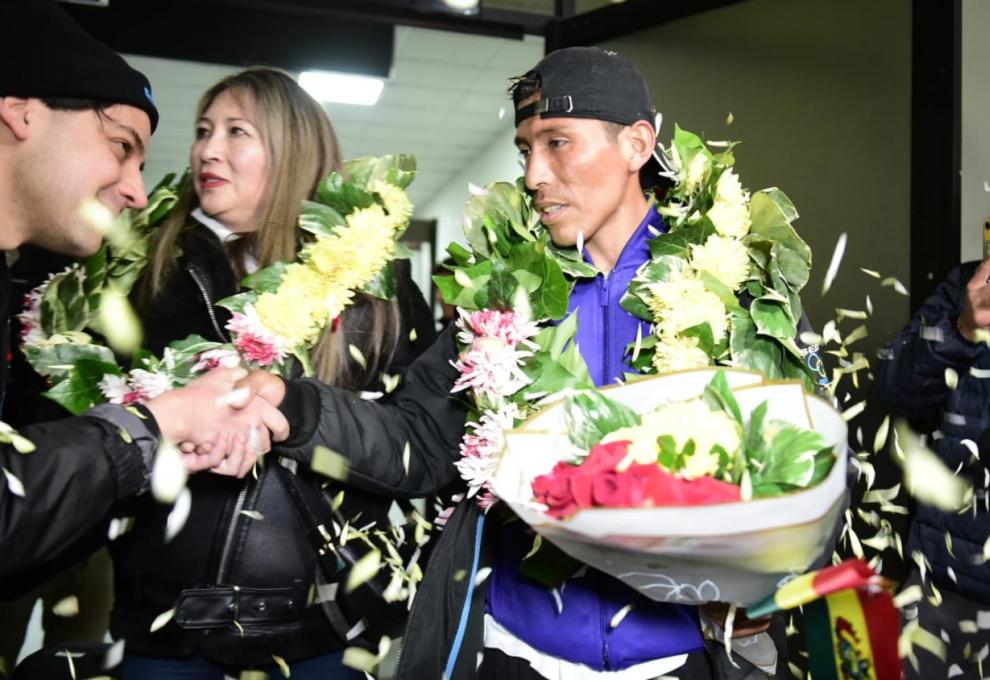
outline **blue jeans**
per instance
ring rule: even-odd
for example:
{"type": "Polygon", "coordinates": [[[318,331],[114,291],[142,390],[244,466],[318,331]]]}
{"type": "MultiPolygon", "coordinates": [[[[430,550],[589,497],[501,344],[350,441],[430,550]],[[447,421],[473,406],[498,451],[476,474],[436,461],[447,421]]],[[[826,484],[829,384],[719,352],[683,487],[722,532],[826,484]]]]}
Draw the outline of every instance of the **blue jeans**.
{"type": "MultiPolygon", "coordinates": [[[[124,680],[223,680],[228,676],[238,677],[240,671],[245,669],[224,667],[198,656],[185,658],[151,657],[126,654],[122,663],[122,676],[124,680]]],[[[343,650],[321,656],[290,663],[291,680],[364,680],[364,674],[354,669],[341,665],[343,650]]],[[[261,667],[256,669],[266,671],[270,678],[277,679],[282,677],[282,673],[274,663],[270,666],[261,667]]]]}

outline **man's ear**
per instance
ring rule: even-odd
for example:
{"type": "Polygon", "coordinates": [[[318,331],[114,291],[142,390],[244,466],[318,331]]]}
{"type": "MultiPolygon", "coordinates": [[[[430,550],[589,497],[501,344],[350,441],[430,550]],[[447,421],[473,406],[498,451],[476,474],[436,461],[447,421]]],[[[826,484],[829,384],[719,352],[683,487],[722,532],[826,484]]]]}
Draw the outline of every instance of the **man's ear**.
{"type": "Polygon", "coordinates": [[[9,129],[14,138],[22,141],[28,138],[31,131],[30,126],[34,117],[34,107],[30,99],[9,96],[0,98],[0,124],[9,129]]]}
{"type": "Polygon", "coordinates": [[[627,158],[629,159],[629,171],[635,173],[646,164],[653,153],[656,142],[656,136],[653,126],[646,121],[640,120],[622,130],[627,158]]]}

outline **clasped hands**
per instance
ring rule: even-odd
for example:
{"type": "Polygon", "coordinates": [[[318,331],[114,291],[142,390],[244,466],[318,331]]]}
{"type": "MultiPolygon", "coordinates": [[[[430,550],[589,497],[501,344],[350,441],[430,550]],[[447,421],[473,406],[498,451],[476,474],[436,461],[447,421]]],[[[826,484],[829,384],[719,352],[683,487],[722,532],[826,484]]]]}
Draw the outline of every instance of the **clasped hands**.
{"type": "Polygon", "coordinates": [[[167,392],[147,402],[146,406],[155,418],[164,439],[178,445],[187,470],[191,473],[206,470],[225,475],[243,477],[250,472],[259,457],[270,450],[273,442],[285,441],[289,434],[289,424],[277,407],[284,396],[284,384],[280,378],[264,371],[250,373],[242,368],[216,368],[179,389],[167,392]]]}

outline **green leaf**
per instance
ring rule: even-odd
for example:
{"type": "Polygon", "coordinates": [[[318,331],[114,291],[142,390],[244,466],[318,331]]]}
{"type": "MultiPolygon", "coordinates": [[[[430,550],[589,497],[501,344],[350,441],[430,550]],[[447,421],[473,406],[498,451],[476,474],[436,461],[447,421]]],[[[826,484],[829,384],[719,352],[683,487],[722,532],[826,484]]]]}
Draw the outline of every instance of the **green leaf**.
{"type": "Polygon", "coordinates": [[[583,358],[575,345],[571,345],[556,359],[552,358],[549,352],[537,352],[526,364],[522,371],[533,381],[521,392],[522,396],[542,394],[550,395],[568,389],[590,389],[594,386],[583,358]]]}
{"type": "Polygon", "coordinates": [[[315,198],[318,202],[328,206],[341,215],[346,215],[357,209],[367,208],[376,203],[373,195],[352,181],[346,181],[337,173],[333,173],[318,184],[315,198]]]}
{"type": "Polygon", "coordinates": [[[82,344],[74,342],[51,344],[26,348],[26,355],[32,366],[40,375],[61,378],[71,371],[76,362],[83,359],[110,364],[114,364],[115,360],[113,353],[108,347],[94,344],[82,344]]]}
{"type": "Polygon", "coordinates": [[[287,268],[287,264],[280,261],[270,266],[260,270],[244,278],[241,282],[241,287],[254,290],[260,293],[268,292],[273,293],[277,291],[287,268]]]}
{"type": "Polygon", "coordinates": [[[299,227],[308,232],[319,236],[332,235],[338,228],[346,225],[346,220],[339,212],[330,206],[312,201],[303,201],[298,220],[299,227]]]}
{"type": "Polygon", "coordinates": [[[700,278],[707,290],[716,295],[724,305],[728,311],[736,313],[742,311],[735,293],[727,286],[707,271],[701,271],[700,278]]]}
{"type": "Polygon", "coordinates": [[[787,219],[789,214],[787,206],[777,202],[777,196],[763,192],[756,192],[751,196],[750,207],[751,223],[750,234],[774,241],[791,250],[810,267],[812,254],[810,249],[807,245],[797,234],[787,219]]]}
{"type": "Polygon", "coordinates": [[[734,418],[742,426],[743,420],[738,402],[732,392],[724,372],[720,370],[716,372],[712,379],[704,389],[703,398],[711,410],[720,410],[734,418]]]}
{"type": "Polygon", "coordinates": [[[810,275],[810,262],[806,260],[797,252],[780,244],[773,244],[772,255],[782,277],[792,291],[800,291],[808,282],[810,275]]]}
{"type": "Polygon", "coordinates": [[[103,376],[107,374],[121,374],[120,368],[113,363],[97,361],[86,359],[80,359],[74,363],[74,367],[68,378],[60,382],[44,394],[55,401],[74,414],[79,415],[95,405],[106,401],[98,385],[103,376]]]}
{"type": "Polygon", "coordinates": [[[792,339],[796,333],[796,325],[789,308],[789,299],[782,300],[774,294],[769,294],[753,301],[750,307],[750,314],[755,324],[757,333],[777,338],[792,339]]]}
{"type": "Polygon", "coordinates": [[[447,247],[447,252],[459,267],[464,267],[468,266],[472,258],[472,252],[456,242],[451,242],[447,247]]]}
{"type": "Polygon", "coordinates": [[[361,288],[361,291],[369,295],[385,300],[389,300],[395,295],[395,278],[393,268],[389,262],[381,269],[375,277],[361,288]]]}
{"type": "Polygon", "coordinates": [[[652,257],[671,256],[681,260],[690,257],[690,245],[703,245],[711,235],[715,234],[715,229],[710,220],[704,219],[698,223],[682,227],[677,230],[654,238],[649,241],[649,246],[652,257]]]}
{"type": "Polygon", "coordinates": [[[562,321],[558,324],[550,328],[544,329],[538,337],[537,342],[542,347],[547,347],[552,359],[557,360],[562,353],[566,344],[575,338],[576,334],[578,317],[577,313],[571,313],[562,321]],[[543,335],[544,331],[550,334],[549,343],[545,344],[539,341],[539,337],[543,335]]]}
{"type": "Polygon", "coordinates": [[[733,364],[738,367],[763,372],[769,379],[778,379],[782,377],[781,364],[783,351],[777,341],[757,334],[757,328],[749,314],[733,314],[730,335],[730,348],[733,364]]]}
{"type": "Polygon", "coordinates": [[[546,244],[547,251],[553,256],[564,273],[575,278],[590,278],[596,276],[599,272],[598,268],[592,264],[584,261],[581,256],[574,247],[562,248],[553,243],[548,236],[546,244]]]}
{"type": "Polygon", "coordinates": [[[759,192],[771,200],[777,207],[782,216],[788,223],[792,223],[797,220],[799,216],[795,206],[782,190],[776,187],[772,187],[759,192]]]}
{"type": "Polygon", "coordinates": [[[587,450],[598,443],[608,434],[622,428],[640,424],[639,416],[630,408],[612,400],[599,391],[582,391],[567,396],[564,402],[564,412],[570,439],[577,447],[587,450]]]}
{"type": "Polygon", "coordinates": [[[686,329],[680,334],[684,337],[698,338],[698,347],[707,355],[711,356],[715,347],[712,330],[709,323],[705,322],[686,329]]]}
{"type": "Polygon", "coordinates": [[[754,494],[765,494],[764,485],[801,487],[807,487],[821,470],[817,462],[819,454],[823,451],[831,452],[831,448],[820,434],[785,421],[772,420],[765,423],[763,428],[764,455],[759,465],[751,466],[754,494]]]}

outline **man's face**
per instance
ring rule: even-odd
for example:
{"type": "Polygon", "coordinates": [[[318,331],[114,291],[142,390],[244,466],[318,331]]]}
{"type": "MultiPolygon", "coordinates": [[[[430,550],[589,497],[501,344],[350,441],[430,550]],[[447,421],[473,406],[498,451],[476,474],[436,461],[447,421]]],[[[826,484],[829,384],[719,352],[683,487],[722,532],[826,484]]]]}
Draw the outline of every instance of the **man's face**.
{"type": "Polygon", "coordinates": [[[25,207],[30,232],[26,241],[60,253],[78,256],[90,255],[99,248],[102,236],[79,215],[79,208],[87,198],[96,198],[116,216],[126,208],[142,208],[147,202],[140,172],[150,137],[150,121],[146,113],[132,106],[114,105],[101,111],[53,111],[41,104],[36,108],[33,129],[22,159],[15,168],[15,191],[25,207]]]}
{"type": "Polygon", "coordinates": [[[517,127],[516,143],[525,161],[525,176],[527,188],[532,192],[535,204],[554,242],[560,246],[576,245],[581,232],[585,243],[590,245],[598,234],[600,241],[616,230],[607,227],[631,218],[622,212],[629,195],[629,160],[621,140],[612,136],[603,121],[575,118],[542,118],[533,115],[517,127]]]}

